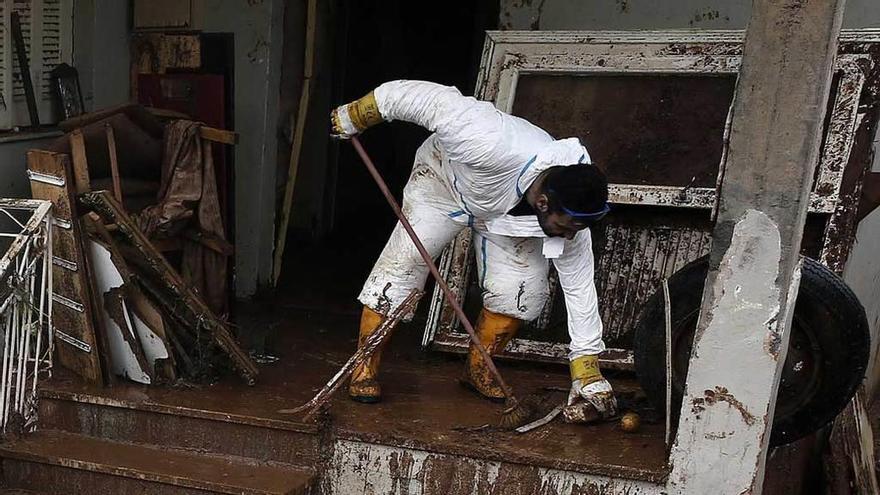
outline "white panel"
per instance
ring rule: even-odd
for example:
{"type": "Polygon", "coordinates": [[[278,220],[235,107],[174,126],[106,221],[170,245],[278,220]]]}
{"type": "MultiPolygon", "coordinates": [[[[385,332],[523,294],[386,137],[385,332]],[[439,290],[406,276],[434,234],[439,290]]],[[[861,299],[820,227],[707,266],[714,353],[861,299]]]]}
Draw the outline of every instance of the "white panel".
{"type": "MultiPolygon", "coordinates": [[[[123,301],[122,312],[125,316],[126,328],[121,328],[105,309],[103,313],[103,321],[109,343],[111,359],[111,367],[114,374],[126,377],[139,383],[150,384],[151,378],[147,371],[142,368],[130,343],[138,338],[128,315],[128,310],[123,301]]],[[[97,297],[101,297],[110,290],[121,287],[124,282],[111,258],[110,252],[103,246],[93,241],[89,241],[90,254],[97,292],[97,297]]]]}
{"type": "Polygon", "coordinates": [[[157,360],[169,358],[169,354],[168,349],[162,339],[150,329],[148,325],[139,318],[136,313],[132,311],[126,306],[126,317],[130,319],[130,323],[136,332],[147,359],[148,364],[151,368],[151,371],[155,372],[155,364],[157,360]]]}

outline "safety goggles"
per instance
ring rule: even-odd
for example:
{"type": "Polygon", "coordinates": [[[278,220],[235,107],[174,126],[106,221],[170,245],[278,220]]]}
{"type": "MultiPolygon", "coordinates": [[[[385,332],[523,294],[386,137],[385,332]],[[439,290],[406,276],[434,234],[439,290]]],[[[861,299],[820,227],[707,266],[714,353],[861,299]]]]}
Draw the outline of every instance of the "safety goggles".
{"type": "Polygon", "coordinates": [[[577,212],[569,209],[564,206],[561,206],[561,210],[577,221],[588,224],[595,224],[604,218],[611,210],[610,205],[605,203],[602,209],[598,211],[590,213],[577,212]]]}

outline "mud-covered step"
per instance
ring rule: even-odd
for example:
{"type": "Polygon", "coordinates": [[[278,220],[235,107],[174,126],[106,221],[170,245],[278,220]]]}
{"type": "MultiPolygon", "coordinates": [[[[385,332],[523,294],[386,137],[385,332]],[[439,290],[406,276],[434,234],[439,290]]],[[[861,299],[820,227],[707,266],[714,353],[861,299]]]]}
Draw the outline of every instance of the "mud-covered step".
{"type": "Polygon", "coordinates": [[[282,463],[311,468],[317,463],[319,438],[314,426],[249,416],[227,414],[213,411],[153,403],[114,399],[93,395],[43,389],[39,406],[40,427],[121,442],[163,446],[179,449],[250,458],[259,461],[282,463]]]}
{"type": "Polygon", "coordinates": [[[40,432],[0,446],[5,484],[9,488],[25,488],[50,494],[91,495],[98,493],[203,494],[215,493],[264,495],[275,494],[307,494],[314,475],[310,470],[270,465],[248,463],[240,458],[210,456],[123,443],[50,430],[40,432]]]}

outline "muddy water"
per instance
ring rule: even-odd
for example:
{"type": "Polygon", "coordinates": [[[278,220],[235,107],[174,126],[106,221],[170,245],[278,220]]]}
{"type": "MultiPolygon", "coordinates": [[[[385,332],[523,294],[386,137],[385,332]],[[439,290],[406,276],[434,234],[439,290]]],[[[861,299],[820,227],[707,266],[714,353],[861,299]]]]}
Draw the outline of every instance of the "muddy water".
{"type": "MultiPolygon", "coordinates": [[[[375,405],[358,404],[346,399],[344,388],[332,404],[324,425],[336,437],[545,467],[654,480],[662,476],[665,463],[662,423],[643,414],[643,427],[636,433],[622,433],[616,422],[587,426],[566,424],[558,420],[545,427],[523,435],[483,427],[496,422],[501,406],[481,399],[457,384],[463,365],[462,357],[420,352],[417,344],[421,329],[412,324],[401,326],[386,353],[380,376],[385,400],[375,405]]],[[[198,411],[217,412],[276,427],[303,429],[297,418],[277,412],[301,404],[326,382],[356,347],[356,317],[285,311],[278,322],[279,340],[271,351],[281,358],[276,364],[262,365],[259,383],[250,388],[233,377],[210,386],[186,387],[152,387],[124,384],[105,390],[92,390],[72,379],[56,379],[51,385],[54,389],[92,393],[132,403],[158,404],[198,411]]],[[[499,366],[519,395],[536,394],[543,398],[547,411],[564,398],[569,382],[566,367],[503,363],[499,366]]],[[[628,400],[636,388],[632,377],[621,376],[611,379],[626,407],[638,407],[628,400]]]]}

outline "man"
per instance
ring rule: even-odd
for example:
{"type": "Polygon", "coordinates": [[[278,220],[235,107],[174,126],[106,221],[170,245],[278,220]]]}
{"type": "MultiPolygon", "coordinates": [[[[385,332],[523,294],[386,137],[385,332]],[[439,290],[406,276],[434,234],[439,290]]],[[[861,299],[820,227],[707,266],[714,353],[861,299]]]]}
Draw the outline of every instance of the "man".
{"type": "MultiPolygon", "coordinates": [[[[571,341],[569,354],[572,383],[568,410],[573,410],[587,402],[606,418],[616,414],[616,404],[610,384],[601,376],[597,357],[604,348],[595,287],[589,226],[608,214],[606,179],[577,138],[554,140],[549,134],[525,120],[499,111],[490,103],[463,96],[457,89],[428,82],[399,80],[385,83],[363,98],[334,110],[331,116],[334,137],[345,139],[384,121],[400,120],[418,124],[433,132],[418,149],[410,179],[405,187],[402,209],[427,250],[435,259],[464,227],[473,227],[478,277],[484,305],[475,326],[480,341],[491,355],[500,352],[512,340],[522,322],[537,318],[549,293],[547,258],[554,263],[566,304],[571,341]]],[[[429,271],[402,226],[398,223],[358,297],[364,305],[360,328],[360,346],[375,329],[389,309],[397,306],[413,288],[423,288],[429,271]]],[[[472,344],[462,382],[488,399],[502,401],[505,396],[472,344]]],[[[381,353],[377,351],[367,364],[354,370],[349,390],[350,398],[363,402],[377,402],[382,394],[377,378],[381,353]]]]}

